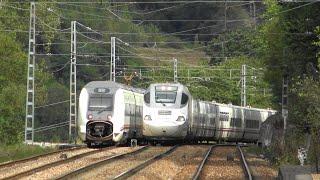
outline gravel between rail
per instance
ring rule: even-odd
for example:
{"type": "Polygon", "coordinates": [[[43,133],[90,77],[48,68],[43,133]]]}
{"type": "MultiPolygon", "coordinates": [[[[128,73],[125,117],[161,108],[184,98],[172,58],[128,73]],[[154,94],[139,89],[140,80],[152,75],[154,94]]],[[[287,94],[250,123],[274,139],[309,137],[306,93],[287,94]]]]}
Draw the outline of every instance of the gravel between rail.
{"type": "Polygon", "coordinates": [[[117,148],[110,148],[102,149],[101,152],[100,152],[87,156],[77,159],[74,161],[59,165],[45,170],[46,171],[41,171],[22,179],[52,179],[66,173],[77,169],[94,163],[102,159],[102,158],[106,158],[119,154],[132,151],[133,149],[134,148],[126,147],[121,147],[117,148]]]}
{"type": "Polygon", "coordinates": [[[252,174],[255,179],[263,180],[274,179],[276,178],[278,173],[276,169],[274,169],[270,166],[268,162],[252,154],[246,154],[246,158],[249,165],[252,171],[252,174]]]}
{"type": "Polygon", "coordinates": [[[146,160],[169,149],[169,147],[149,147],[149,148],[136,154],[132,154],[128,155],[118,160],[113,161],[107,164],[90,171],[80,175],[76,177],[73,178],[75,179],[102,179],[100,178],[107,179],[111,179],[121,173],[138,165],[146,160]]]}
{"type": "Polygon", "coordinates": [[[208,146],[203,145],[195,146],[188,145],[179,147],[173,152],[167,156],[148,166],[137,173],[133,176],[128,179],[186,179],[190,179],[197,168],[199,163],[201,163],[204,153],[208,150],[208,146]]]}
{"type": "Polygon", "coordinates": [[[218,146],[213,149],[211,154],[208,159],[200,175],[200,179],[224,179],[222,180],[231,179],[245,179],[244,172],[242,168],[240,160],[240,156],[235,146],[218,146]],[[227,161],[227,156],[231,154],[234,158],[233,162],[232,160],[227,161]]]}
{"type": "Polygon", "coordinates": [[[41,157],[36,159],[32,159],[32,160],[20,163],[14,164],[9,166],[5,166],[0,169],[0,179],[1,179],[12,176],[12,175],[20,173],[35,168],[57,161],[61,160],[61,154],[65,154],[67,157],[71,157],[80,154],[90,151],[94,151],[96,149],[83,148],[79,148],[81,149],[73,150],[67,150],[59,153],[41,157]]]}

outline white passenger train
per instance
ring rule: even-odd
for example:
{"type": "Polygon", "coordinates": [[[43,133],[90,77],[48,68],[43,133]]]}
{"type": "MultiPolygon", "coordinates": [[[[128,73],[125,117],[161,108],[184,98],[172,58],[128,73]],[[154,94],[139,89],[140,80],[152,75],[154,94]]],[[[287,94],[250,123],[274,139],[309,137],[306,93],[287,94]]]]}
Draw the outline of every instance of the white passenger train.
{"type": "Polygon", "coordinates": [[[143,129],[143,134],[146,139],[151,140],[183,140],[187,136],[188,130],[189,119],[190,111],[190,102],[191,96],[187,88],[180,84],[151,84],[146,92],[144,96],[144,101],[143,110],[144,114],[143,129]]]}
{"type": "Polygon", "coordinates": [[[115,143],[123,143],[132,138],[138,139],[142,138],[142,120],[143,96],[144,90],[134,88],[110,81],[92,81],[83,87],[80,94],[79,101],[77,129],[79,137],[90,146],[93,144],[115,143]]]}
{"type": "Polygon", "coordinates": [[[200,140],[221,140],[241,142],[256,142],[259,138],[259,134],[261,123],[277,112],[272,110],[260,109],[235,106],[231,104],[222,104],[214,102],[208,102],[193,99],[187,87],[178,83],[158,83],[150,85],[147,91],[108,81],[93,81],[84,86],[80,94],[79,101],[77,129],[79,137],[90,146],[93,144],[116,143],[125,143],[132,139],[138,139],[138,141],[191,141],[196,142],[200,140]]]}
{"type": "Polygon", "coordinates": [[[187,88],[179,83],[159,83],[150,85],[144,96],[143,113],[143,134],[146,139],[158,141],[159,140],[184,140],[188,141],[209,140],[221,140],[241,142],[256,142],[259,138],[259,132],[261,123],[265,121],[270,116],[276,113],[276,111],[270,110],[235,106],[231,104],[223,104],[212,102],[201,101],[193,99],[187,88]]]}

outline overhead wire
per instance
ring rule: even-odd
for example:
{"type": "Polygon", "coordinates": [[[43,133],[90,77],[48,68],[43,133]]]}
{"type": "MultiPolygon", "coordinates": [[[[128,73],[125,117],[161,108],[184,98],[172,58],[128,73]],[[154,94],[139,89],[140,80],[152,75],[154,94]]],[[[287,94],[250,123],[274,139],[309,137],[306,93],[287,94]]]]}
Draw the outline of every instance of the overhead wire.
{"type": "Polygon", "coordinates": [[[30,11],[30,9],[27,9],[13,6],[7,5],[7,1],[6,3],[2,2],[0,3],[0,7],[7,7],[18,10],[26,11],[30,11]]]}
{"type": "Polygon", "coordinates": [[[72,29],[70,28],[62,29],[58,29],[53,27],[49,25],[43,21],[42,22],[41,18],[36,18],[39,22],[40,20],[40,23],[44,25],[50,29],[51,29],[57,32],[62,32],[67,31],[72,29]]]}
{"type": "Polygon", "coordinates": [[[33,107],[36,109],[47,107],[53,106],[56,105],[65,103],[71,101],[69,100],[64,100],[66,101],[62,101],[49,104],[39,106],[33,107]]]}
{"type": "Polygon", "coordinates": [[[70,61],[69,61],[63,65],[64,66],[58,69],[53,71],[52,73],[56,73],[61,71],[66,68],[69,63],[70,65],[70,61]]]}
{"type": "Polygon", "coordinates": [[[183,6],[187,4],[192,4],[190,3],[182,3],[184,4],[175,5],[168,7],[162,8],[155,10],[144,12],[139,12],[127,11],[119,10],[115,10],[113,11],[123,12],[131,14],[144,15],[146,15],[159,12],[166,10],[175,8],[181,6],[183,6]]]}
{"type": "MultiPolygon", "coordinates": [[[[113,1],[112,4],[127,4],[131,5],[136,4],[168,4],[187,3],[224,3],[227,1],[225,0],[189,0],[174,0],[170,1],[113,1]]],[[[110,4],[110,2],[108,1],[49,1],[43,2],[39,1],[41,2],[34,2],[37,4],[42,4],[40,3],[47,4],[110,4]]],[[[243,3],[248,2],[247,0],[227,0],[228,3],[243,3]]],[[[26,3],[30,3],[28,2],[12,1],[14,2],[9,2],[7,3],[13,4],[26,3]]],[[[260,0],[250,0],[250,2],[261,3],[265,2],[264,1],[260,0]]],[[[306,2],[304,1],[298,1],[301,2],[306,2]]]]}

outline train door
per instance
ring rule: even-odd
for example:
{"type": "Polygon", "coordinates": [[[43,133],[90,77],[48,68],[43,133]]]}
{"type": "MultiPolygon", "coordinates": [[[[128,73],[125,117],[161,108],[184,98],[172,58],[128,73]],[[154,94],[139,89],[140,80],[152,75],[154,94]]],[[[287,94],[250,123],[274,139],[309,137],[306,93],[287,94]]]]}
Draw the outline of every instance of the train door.
{"type": "Polygon", "coordinates": [[[247,141],[255,141],[257,140],[259,136],[260,120],[261,116],[259,111],[255,110],[245,109],[244,117],[245,121],[244,138],[247,141]]]}
{"type": "Polygon", "coordinates": [[[198,105],[198,101],[196,100],[192,100],[191,108],[189,116],[190,117],[189,124],[189,132],[188,134],[192,137],[190,138],[195,138],[197,133],[197,125],[199,113],[198,108],[199,110],[198,105]]]}
{"type": "Polygon", "coordinates": [[[204,137],[204,132],[205,116],[205,112],[206,114],[205,108],[205,104],[203,102],[199,102],[199,124],[198,128],[199,126],[198,132],[199,132],[198,136],[200,137],[204,137]]]}
{"type": "Polygon", "coordinates": [[[206,130],[207,130],[206,134],[206,138],[212,139],[214,135],[215,131],[215,118],[216,114],[215,109],[216,109],[214,104],[208,103],[207,106],[208,108],[207,113],[207,117],[208,119],[206,125],[206,130]]]}
{"type": "Polygon", "coordinates": [[[233,108],[232,118],[231,116],[230,121],[230,125],[229,123],[230,128],[229,135],[228,139],[234,141],[239,141],[242,137],[243,133],[242,124],[242,108],[233,108]]]}
{"type": "Polygon", "coordinates": [[[135,99],[135,130],[135,138],[142,138],[142,134],[143,118],[143,96],[142,94],[134,93],[135,99]]]}
{"type": "Polygon", "coordinates": [[[218,105],[219,107],[219,111],[217,117],[216,123],[217,131],[215,137],[216,139],[220,140],[227,139],[228,135],[229,135],[230,127],[230,117],[232,114],[231,108],[227,106],[223,105],[218,105]]]}

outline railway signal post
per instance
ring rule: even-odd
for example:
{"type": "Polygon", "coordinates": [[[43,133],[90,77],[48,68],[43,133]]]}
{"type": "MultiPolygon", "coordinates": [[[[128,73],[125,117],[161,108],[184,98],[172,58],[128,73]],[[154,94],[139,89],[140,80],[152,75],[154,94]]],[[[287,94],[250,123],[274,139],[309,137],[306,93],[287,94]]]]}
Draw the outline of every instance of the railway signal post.
{"type": "Polygon", "coordinates": [[[241,106],[245,107],[246,105],[246,65],[244,65],[246,64],[242,65],[241,76],[241,106]]]}
{"type": "Polygon", "coordinates": [[[75,142],[76,134],[76,127],[77,111],[77,107],[76,102],[77,104],[76,85],[76,65],[77,61],[76,57],[77,52],[76,41],[76,27],[77,23],[76,21],[72,21],[71,24],[71,57],[70,62],[71,60],[70,67],[70,100],[69,125],[69,140],[71,143],[74,139],[75,142]]]}
{"type": "Polygon", "coordinates": [[[115,59],[116,61],[115,56],[115,50],[116,48],[115,39],[116,41],[115,37],[111,37],[111,56],[110,71],[110,81],[116,82],[114,81],[116,81],[115,78],[115,62],[116,64],[115,59]]]}
{"type": "Polygon", "coordinates": [[[34,86],[35,74],[35,55],[36,51],[35,46],[36,41],[35,34],[35,23],[36,19],[35,8],[35,3],[31,1],[30,8],[30,17],[29,36],[29,40],[28,59],[27,86],[26,107],[25,128],[25,143],[33,143],[34,139],[34,96],[35,90],[34,86]]]}

